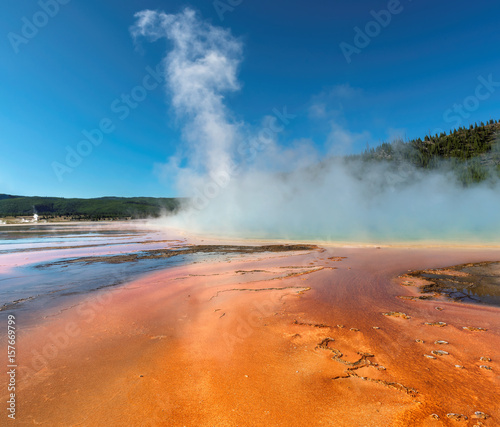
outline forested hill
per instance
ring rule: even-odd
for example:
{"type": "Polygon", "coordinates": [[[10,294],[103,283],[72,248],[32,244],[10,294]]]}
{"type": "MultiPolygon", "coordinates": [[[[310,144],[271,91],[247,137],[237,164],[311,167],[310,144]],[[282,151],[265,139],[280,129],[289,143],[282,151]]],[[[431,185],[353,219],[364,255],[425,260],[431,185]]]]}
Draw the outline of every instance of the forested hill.
{"type": "Polygon", "coordinates": [[[91,199],[44,197],[25,197],[0,194],[0,217],[17,216],[29,216],[36,213],[41,217],[68,217],[85,220],[120,218],[136,218],[157,217],[163,212],[173,212],[179,208],[182,199],[166,198],[138,197],[131,198],[111,197],[95,198],[91,199]]]}
{"type": "Polygon", "coordinates": [[[384,143],[375,148],[367,149],[362,155],[349,156],[348,159],[361,159],[365,161],[375,161],[386,160],[392,162],[406,162],[419,168],[432,169],[446,165],[457,173],[458,179],[465,185],[483,181],[493,176],[500,177],[500,122],[496,120],[490,120],[489,122],[472,125],[468,128],[462,127],[451,132],[425,136],[423,140],[420,138],[408,141],[399,140],[392,143],[384,143]]]}

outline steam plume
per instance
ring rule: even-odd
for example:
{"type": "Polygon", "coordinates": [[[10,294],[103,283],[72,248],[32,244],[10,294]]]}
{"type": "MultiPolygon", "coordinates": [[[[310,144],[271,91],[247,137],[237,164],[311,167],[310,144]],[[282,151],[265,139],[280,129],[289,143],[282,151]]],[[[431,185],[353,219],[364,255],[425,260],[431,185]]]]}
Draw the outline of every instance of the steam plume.
{"type": "Polygon", "coordinates": [[[165,37],[171,44],[165,59],[165,73],[168,95],[175,112],[183,124],[184,149],[164,166],[168,173],[176,177],[180,193],[192,196],[192,203],[175,217],[165,219],[166,224],[197,232],[253,237],[304,238],[369,241],[430,239],[473,240],[494,241],[500,237],[500,201],[497,183],[492,182],[466,189],[458,185],[452,174],[446,171],[423,172],[405,164],[397,168],[387,163],[346,162],[334,157],[319,163],[312,142],[297,143],[295,149],[280,147],[278,137],[290,116],[285,110],[263,118],[261,129],[253,133],[248,133],[248,127],[234,121],[224,102],[224,94],[239,90],[237,71],[242,58],[242,43],[227,30],[213,26],[203,21],[189,8],[180,13],[172,14],[147,10],[136,14],[136,22],[131,31],[135,38],[146,37],[154,41],[165,37]]]}

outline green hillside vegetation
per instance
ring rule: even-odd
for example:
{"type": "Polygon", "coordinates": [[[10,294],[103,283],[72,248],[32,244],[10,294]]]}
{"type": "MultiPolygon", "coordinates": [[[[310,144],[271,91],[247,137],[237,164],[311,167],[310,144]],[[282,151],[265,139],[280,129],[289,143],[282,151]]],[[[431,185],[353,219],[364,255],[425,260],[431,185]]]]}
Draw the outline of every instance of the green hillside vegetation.
{"type": "Polygon", "coordinates": [[[15,196],[4,194],[0,194],[0,200],[12,198],[18,197],[20,196],[15,196]]]}
{"type": "Polygon", "coordinates": [[[348,156],[347,161],[358,159],[368,162],[375,161],[386,161],[401,164],[409,164],[421,169],[447,168],[455,173],[459,181],[466,186],[481,182],[491,178],[495,179],[500,177],[500,123],[496,120],[490,120],[489,122],[472,125],[468,128],[462,127],[451,132],[425,136],[424,140],[420,138],[407,141],[398,140],[392,143],[384,143],[374,148],[369,148],[361,155],[348,156]]]}
{"type": "Polygon", "coordinates": [[[17,216],[30,216],[36,213],[42,218],[67,217],[84,220],[136,218],[158,217],[163,212],[173,212],[179,208],[182,199],[164,198],[136,197],[132,198],[108,197],[89,199],[72,199],[49,197],[27,197],[0,195],[0,217],[17,216]]]}

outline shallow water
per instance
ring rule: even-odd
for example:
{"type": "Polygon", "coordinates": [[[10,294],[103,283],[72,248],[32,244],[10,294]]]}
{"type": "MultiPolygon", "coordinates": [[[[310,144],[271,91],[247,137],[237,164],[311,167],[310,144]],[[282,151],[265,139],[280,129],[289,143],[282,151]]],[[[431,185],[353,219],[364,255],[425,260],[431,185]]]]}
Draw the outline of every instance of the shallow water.
{"type": "Polygon", "coordinates": [[[230,260],[241,255],[240,249],[245,247],[209,245],[207,248],[202,245],[193,250],[187,240],[174,235],[172,231],[161,231],[142,228],[134,228],[134,223],[125,223],[90,226],[86,224],[77,224],[57,226],[32,225],[0,228],[0,317],[13,313],[22,314],[25,319],[38,315],[39,311],[63,305],[68,306],[81,295],[129,282],[151,272],[185,264],[206,261],[230,260]]]}
{"type": "Polygon", "coordinates": [[[131,263],[117,264],[95,263],[91,264],[71,263],[46,266],[49,264],[88,255],[103,256],[115,254],[137,253],[144,250],[159,249],[183,243],[174,239],[168,242],[168,236],[161,232],[136,229],[118,228],[112,223],[108,226],[98,225],[94,226],[73,224],[56,226],[39,224],[0,228],[0,310],[3,314],[35,311],[48,308],[68,298],[127,282],[149,272],[184,263],[187,258],[181,256],[172,258],[139,260],[131,263]]]}

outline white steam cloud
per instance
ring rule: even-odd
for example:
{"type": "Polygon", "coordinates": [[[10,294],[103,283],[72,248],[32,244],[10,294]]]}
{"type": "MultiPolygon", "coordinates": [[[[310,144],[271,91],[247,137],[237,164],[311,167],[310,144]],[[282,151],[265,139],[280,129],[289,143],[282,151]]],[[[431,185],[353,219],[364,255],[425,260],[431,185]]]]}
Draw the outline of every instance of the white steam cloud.
{"type": "MultiPolygon", "coordinates": [[[[293,117],[285,108],[264,117],[260,129],[250,132],[247,126],[234,120],[224,103],[224,94],[239,90],[237,75],[242,56],[242,43],[227,30],[203,22],[193,10],[185,9],[182,13],[172,14],[147,10],[136,14],[136,22],[131,31],[135,38],[146,37],[154,41],[164,37],[172,43],[165,59],[165,76],[171,104],[183,124],[184,148],[163,167],[166,174],[175,176],[180,193],[191,196],[191,203],[177,215],[162,220],[168,225],[195,232],[250,237],[271,237],[275,238],[372,241],[432,239],[494,241],[500,237],[500,201],[498,184],[491,182],[465,189],[457,184],[452,174],[443,170],[439,172],[422,172],[410,166],[384,163],[345,162],[338,157],[319,162],[312,141],[297,141],[284,147],[278,145],[279,136],[293,117]]],[[[334,125],[329,138],[333,147],[349,145],[351,134],[334,125]]]]}
{"type": "MultiPolygon", "coordinates": [[[[137,23],[131,30],[134,37],[145,36],[154,41],[164,37],[173,42],[173,48],[167,56],[165,71],[173,106],[178,115],[188,120],[189,125],[184,128],[184,136],[191,146],[187,158],[188,164],[186,168],[177,170],[183,190],[189,190],[189,186],[198,185],[200,178],[207,174],[226,174],[230,170],[231,160],[231,151],[236,139],[237,126],[229,121],[227,117],[228,113],[223,102],[223,93],[239,90],[237,71],[241,58],[242,45],[226,30],[214,27],[199,20],[193,10],[185,9],[181,14],[173,15],[148,10],[136,13],[137,23]]],[[[178,167],[181,158],[173,158],[168,164],[178,167]]]]}

